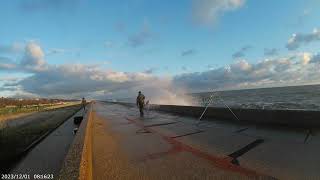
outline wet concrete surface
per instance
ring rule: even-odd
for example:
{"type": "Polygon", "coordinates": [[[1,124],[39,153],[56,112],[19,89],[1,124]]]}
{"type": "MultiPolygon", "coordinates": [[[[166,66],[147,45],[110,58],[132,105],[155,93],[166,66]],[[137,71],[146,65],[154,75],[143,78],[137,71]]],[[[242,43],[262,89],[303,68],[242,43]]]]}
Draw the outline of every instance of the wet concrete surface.
{"type": "MultiPolygon", "coordinates": [[[[137,108],[128,107],[115,104],[103,103],[97,103],[93,108],[96,113],[96,120],[100,127],[113,143],[116,148],[127,162],[125,167],[130,167],[144,175],[146,169],[155,174],[145,173],[149,175],[144,177],[155,177],[156,174],[160,177],[172,178],[185,177],[186,174],[175,166],[184,167],[186,171],[192,172],[196,174],[201,170],[202,176],[195,175],[193,179],[200,179],[209,177],[237,179],[240,178],[256,178],[243,173],[246,169],[251,170],[258,174],[262,174],[281,179],[320,179],[320,156],[317,155],[320,149],[320,135],[314,130],[306,140],[307,130],[257,126],[251,125],[237,124],[215,120],[206,121],[205,118],[199,125],[196,118],[178,116],[161,112],[153,111],[146,112],[145,118],[139,118],[137,108]],[[228,155],[237,155],[236,161],[242,169],[236,170],[223,166],[219,160],[233,160],[228,155]],[[180,151],[171,147],[180,142],[187,151],[180,151]],[[157,169],[163,166],[169,168],[161,173],[157,169]],[[186,162],[196,163],[192,166],[186,162]],[[174,139],[174,142],[166,140],[168,139],[174,139]],[[211,158],[208,157],[213,156],[217,159],[211,158]],[[141,165],[142,169],[137,169],[141,165]]],[[[93,154],[96,160],[100,157],[93,154]]],[[[97,177],[94,179],[102,179],[97,177]]]]}
{"type": "MultiPolygon", "coordinates": [[[[93,145],[92,149],[93,153],[93,179],[259,179],[274,179],[271,177],[267,176],[260,172],[234,165],[230,161],[223,151],[219,155],[213,151],[208,151],[210,148],[214,150],[214,146],[209,146],[202,149],[189,142],[184,142],[183,138],[190,136],[196,136],[205,133],[204,124],[201,128],[194,125],[194,120],[188,119],[184,124],[182,117],[150,111],[146,113],[145,118],[139,118],[137,109],[113,104],[96,103],[93,107],[93,145]]],[[[254,138],[242,142],[227,148],[231,152],[254,139],[254,138]]],[[[229,136],[225,131],[225,139],[217,138],[227,143],[229,136]]],[[[211,125],[205,125],[207,129],[211,125]]],[[[207,136],[205,139],[211,138],[207,136]]]]}
{"type": "Polygon", "coordinates": [[[67,154],[70,145],[74,137],[73,130],[76,126],[73,122],[73,117],[78,116],[82,116],[84,112],[80,110],[51,133],[43,140],[27,153],[17,164],[11,171],[10,173],[19,174],[29,174],[32,180],[34,174],[53,174],[54,177],[58,177],[59,172],[66,154],[67,154]]]}

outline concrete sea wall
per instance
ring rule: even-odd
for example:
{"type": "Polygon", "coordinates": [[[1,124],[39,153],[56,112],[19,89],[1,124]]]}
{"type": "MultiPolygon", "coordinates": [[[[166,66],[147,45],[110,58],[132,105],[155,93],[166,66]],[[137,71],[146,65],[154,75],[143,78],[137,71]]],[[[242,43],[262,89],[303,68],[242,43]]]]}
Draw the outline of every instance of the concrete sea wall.
{"type": "MultiPolygon", "coordinates": [[[[233,108],[231,112],[228,108],[208,107],[208,108],[203,117],[203,119],[210,120],[223,120],[239,122],[246,123],[254,124],[271,125],[286,126],[291,127],[314,128],[320,128],[320,111],[300,110],[276,110],[254,109],[243,109],[233,108]],[[239,120],[232,114],[232,111],[238,118],[239,120]]],[[[150,105],[150,109],[170,113],[172,113],[183,116],[190,116],[199,118],[204,110],[204,107],[192,106],[163,105],[156,105],[152,104],[154,105],[150,105]]],[[[127,103],[117,102],[117,104],[128,106],[136,106],[131,103],[127,103]]]]}

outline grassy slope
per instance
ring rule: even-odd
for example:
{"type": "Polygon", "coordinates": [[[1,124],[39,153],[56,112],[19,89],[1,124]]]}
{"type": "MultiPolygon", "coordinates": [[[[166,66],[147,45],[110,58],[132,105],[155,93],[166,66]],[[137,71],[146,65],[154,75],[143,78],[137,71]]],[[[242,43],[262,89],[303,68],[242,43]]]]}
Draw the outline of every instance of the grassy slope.
{"type": "Polygon", "coordinates": [[[17,156],[22,153],[25,149],[27,147],[34,141],[42,135],[50,130],[54,129],[61,123],[71,116],[80,109],[81,105],[72,106],[50,110],[33,114],[30,118],[34,118],[34,120],[24,124],[17,126],[9,127],[3,128],[5,129],[0,129],[0,162],[4,162],[9,161],[17,156]]]}
{"type": "Polygon", "coordinates": [[[18,114],[22,114],[34,112],[39,112],[48,110],[53,109],[70,106],[75,105],[81,103],[79,102],[68,102],[64,104],[43,104],[38,106],[36,105],[31,106],[31,105],[23,107],[10,107],[0,108],[0,121],[4,119],[7,119],[11,117],[9,116],[14,116],[18,114]]]}

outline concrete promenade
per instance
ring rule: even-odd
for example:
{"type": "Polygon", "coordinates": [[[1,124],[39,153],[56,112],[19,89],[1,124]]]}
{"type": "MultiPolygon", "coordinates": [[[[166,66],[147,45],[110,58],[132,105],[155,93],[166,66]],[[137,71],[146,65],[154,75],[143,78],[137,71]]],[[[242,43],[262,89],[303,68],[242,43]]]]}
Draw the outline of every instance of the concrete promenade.
{"type": "Polygon", "coordinates": [[[320,157],[316,155],[320,150],[320,137],[317,129],[299,129],[238,123],[212,118],[205,118],[199,123],[196,117],[189,117],[157,111],[146,111],[144,119],[139,117],[139,110],[135,107],[112,103],[94,102],[88,106],[86,113],[78,112],[85,116],[76,136],[72,136],[73,123],[72,118],[64,123],[29,152],[25,158],[13,169],[11,173],[54,173],[60,180],[120,179],[198,179],[286,179],[290,180],[301,179],[320,179],[320,157]]]}
{"type": "Polygon", "coordinates": [[[137,108],[130,108],[120,105],[97,102],[92,105],[92,174],[92,179],[204,179],[274,179],[261,168],[253,168],[249,162],[243,161],[241,156],[252,148],[260,147],[262,142],[255,137],[234,133],[239,127],[228,126],[211,123],[204,123],[198,126],[195,125],[195,119],[189,118],[184,118],[164,113],[152,112],[146,112],[145,118],[139,118],[137,108]],[[234,153],[230,156],[227,155],[234,153]]]}

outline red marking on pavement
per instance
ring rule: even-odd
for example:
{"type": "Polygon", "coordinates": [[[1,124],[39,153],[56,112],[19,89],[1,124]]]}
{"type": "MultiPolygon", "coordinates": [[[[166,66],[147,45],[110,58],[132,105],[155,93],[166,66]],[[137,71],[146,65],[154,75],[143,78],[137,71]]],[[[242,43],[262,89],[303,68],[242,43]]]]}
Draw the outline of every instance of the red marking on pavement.
{"type": "Polygon", "coordinates": [[[167,151],[157,153],[149,154],[145,157],[137,160],[140,161],[145,161],[149,160],[156,159],[160,158],[169,154],[175,154],[183,151],[184,150],[177,146],[173,146],[167,151]]]}
{"type": "Polygon", "coordinates": [[[145,158],[141,159],[141,161],[145,161],[149,159],[156,159],[164,156],[165,155],[172,154],[176,154],[180,152],[189,152],[196,156],[207,160],[217,167],[227,170],[238,172],[249,176],[255,176],[262,175],[252,170],[247,169],[240,166],[235,165],[231,163],[231,159],[230,157],[222,158],[202,151],[177,140],[175,138],[169,137],[159,132],[154,129],[146,127],[140,122],[136,120],[128,118],[125,118],[129,121],[135,124],[148,131],[159,135],[170,144],[172,145],[172,149],[171,147],[168,151],[158,153],[150,154],[145,158]]]}

